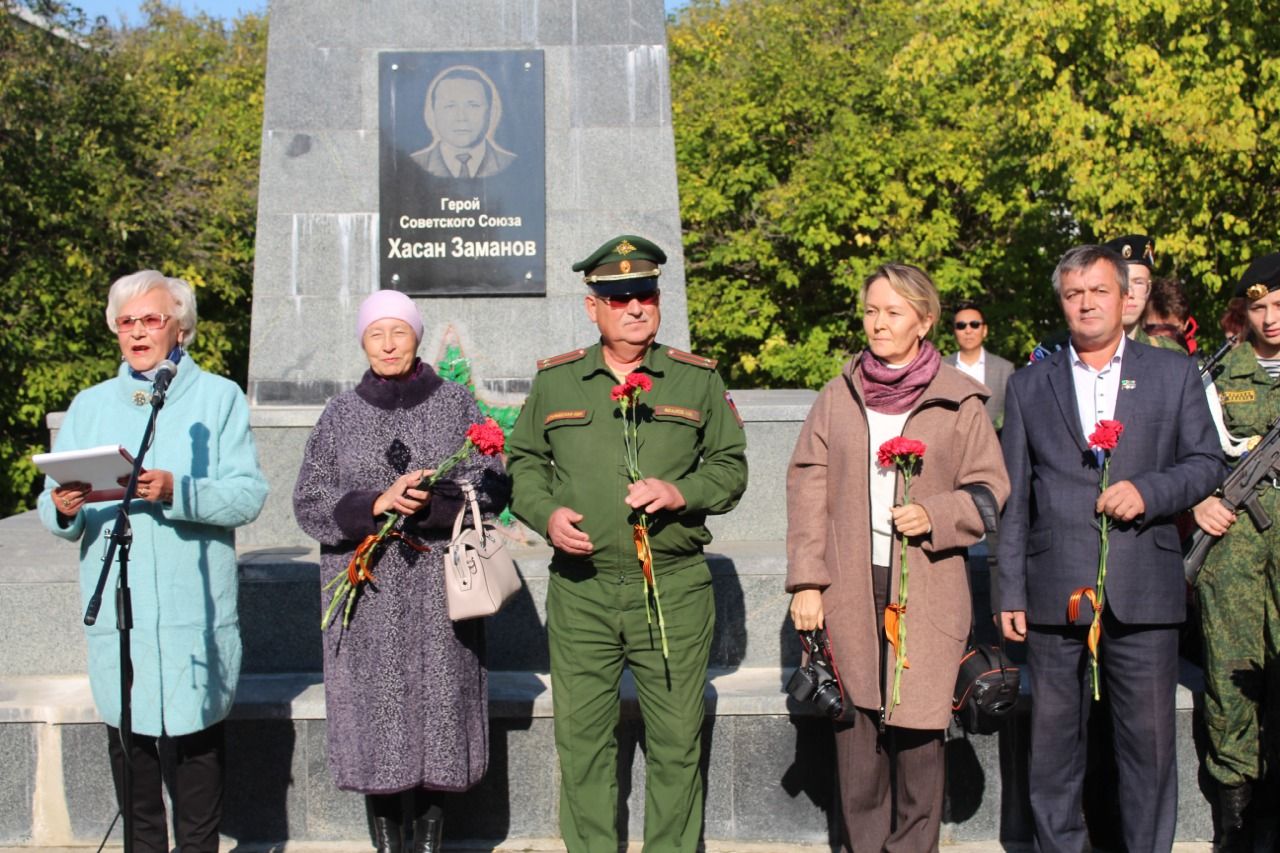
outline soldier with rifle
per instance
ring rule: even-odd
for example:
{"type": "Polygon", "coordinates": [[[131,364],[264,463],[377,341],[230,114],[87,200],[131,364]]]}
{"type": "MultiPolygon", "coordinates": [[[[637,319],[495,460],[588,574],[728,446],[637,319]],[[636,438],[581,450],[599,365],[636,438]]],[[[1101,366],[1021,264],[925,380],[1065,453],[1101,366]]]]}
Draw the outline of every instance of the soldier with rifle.
{"type": "Polygon", "coordinates": [[[1205,657],[1205,720],[1209,737],[1205,768],[1218,785],[1218,850],[1254,850],[1252,812],[1266,811],[1264,803],[1277,801],[1275,792],[1263,792],[1263,785],[1275,785],[1280,765],[1280,527],[1270,523],[1280,512],[1280,345],[1280,252],[1255,259],[1239,282],[1234,295],[1247,299],[1247,343],[1225,353],[1215,379],[1228,440],[1245,441],[1249,449],[1217,494],[1196,505],[1193,515],[1200,530],[1192,538],[1184,565],[1200,600],[1205,657]],[[1237,509],[1246,508],[1251,519],[1238,519],[1237,509]]]}

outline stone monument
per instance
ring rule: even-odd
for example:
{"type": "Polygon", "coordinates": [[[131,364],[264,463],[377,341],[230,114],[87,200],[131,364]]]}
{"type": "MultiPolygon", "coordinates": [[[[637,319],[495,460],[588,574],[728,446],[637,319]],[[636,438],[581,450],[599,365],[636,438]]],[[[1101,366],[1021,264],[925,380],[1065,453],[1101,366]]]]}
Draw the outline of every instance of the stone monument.
{"type": "MultiPolygon", "coordinates": [[[[271,6],[248,394],[255,405],[316,405],[353,384],[366,366],[352,332],[358,302],[379,286],[397,286],[379,275],[405,234],[380,221],[380,142],[392,133],[380,120],[380,91],[387,86],[380,58],[448,53],[455,64],[480,64],[506,53],[542,59],[545,140],[522,137],[523,126],[512,131],[505,147],[527,149],[520,159],[545,159],[545,240],[532,247],[545,266],[545,294],[421,296],[420,306],[427,325],[421,353],[430,360],[453,335],[472,360],[480,394],[523,394],[538,358],[594,341],[595,333],[580,307],[584,288],[569,266],[604,240],[618,233],[641,233],[674,251],[664,272],[663,339],[679,347],[688,344],[674,151],[668,90],[664,11],[661,1],[607,2],[504,0],[396,0],[374,4],[335,0],[277,0],[271,6]],[[482,61],[457,62],[469,53],[482,61]]],[[[441,209],[440,193],[397,212],[413,221],[485,211],[441,209]]],[[[494,180],[477,178],[461,190],[448,204],[466,205],[494,180]]],[[[422,108],[417,99],[400,112],[410,116],[422,108]]],[[[437,239],[438,231],[420,230],[415,233],[437,239]]],[[[433,281],[415,293],[430,294],[433,281]]]]}
{"type": "MultiPolygon", "coordinates": [[[[572,263],[617,233],[641,233],[666,248],[662,341],[689,346],[662,0],[272,0],[270,22],[248,392],[255,440],[273,492],[260,519],[238,532],[244,669],[228,731],[227,801],[222,834],[252,846],[285,839],[365,849],[366,821],[362,798],[335,790],[326,768],[317,551],[294,522],[290,497],[305,440],[328,397],[354,385],[366,366],[353,330],[358,303],[378,287],[400,288],[417,298],[427,326],[420,354],[433,363],[455,344],[470,361],[479,396],[495,403],[522,401],[538,358],[595,342],[572,263]]],[[[814,396],[810,391],[735,392],[748,434],[749,489],[735,512],[714,518],[711,563],[717,607],[705,725],[706,838],[754,842],[760,850],[830,841],[831,727],[780,690],[798,659],[798,643],[786,615],[784,477],[789,452],[814,396]]],[[[115,812],[103,731],[87,686],[75,544],[53,540],[30,512],[1,522],[0,607],[9,617],[0,678],[0,842],[51,847],[98,842],[115,812]]],[[[545,839],[556,835],[557,777],[544,629],[549,550],[539,543],[515,551],[527,590],[487,625],[492,759],[484,782],[449,805],[448,839],[545,839]]],[[[943,840],[1027,838],[1029,829],[1022,777],[1026,726],[1024,715],[1007,733],[949,744],[949,795],[943,840]]],[[[632,688],[624,682],[620,819],[626,839],[642,836],[644,745],[632,688]]],[[[1179,838],[1201,837],[1210,821],[1192,780],[1191,693],[1179,691],[1183,792],[1179,838]]]]}
{"type": "Polygon", "coordinates": [[[358,304],[377,287],[402,288],[417,298],[427,326],[419,353],[432,363],[453,343],[468,357],[479,396],[494,403],[519,403],[529,387],[536,359],[594,342],[596,333],[580,307],[585,289],[570,265],[612,235],[639,232],[671,250],[663,278],[663,341],[678,347],[689,346],[667,66],[662,0],[615,2],[572,0],[482,0],[465,4],[443,0],[395,0],[374,4],[337,0],[276,0],[271,3],[248,389],[272,495],[260,520],[242,532],[240,541],[264,545],[309,544],[293,523],[289,497],[306,433],[331,395],[353,386],[367,366],[353,331],[358,304]],[[459,66],[479,71],[488,102],[488,144],[508,153],[516,163],[499,175],[431,178],[426,162],[444,118],[436,78],[459,66]],[[467,251],[507,250],[506,268],[478,263],[467,251]],[[482,227],[519,218],[521,227],[482,227]],[[444,259],[401,258],[416,253],[445,255],[444,259]],[[529,234],[530,214],[545,228],[529,234]]]}

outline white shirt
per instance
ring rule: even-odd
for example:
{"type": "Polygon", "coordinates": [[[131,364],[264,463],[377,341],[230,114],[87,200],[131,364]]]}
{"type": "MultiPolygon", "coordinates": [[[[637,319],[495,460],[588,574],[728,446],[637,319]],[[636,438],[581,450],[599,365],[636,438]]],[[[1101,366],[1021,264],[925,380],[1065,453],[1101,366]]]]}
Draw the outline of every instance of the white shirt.
{"type": "Polygon", "coordinates": [[[956,367],[962,372],[970,376],[979,382],[985,385],[985,348],[980,348],[977,361],[972,365],[966,364],[962,353],[957,352],[956,367]]]}
{"type": "Polygon", "coordinates": [[[869,481],[870,515],[872,534],[872,564],[878,566],[890,566],[893,531],[891,511],[895,500],[897,473],[896,467],[883,468],[878,465],[878,450],[884,442],[901,435],[910,411],[899,414],[885,414],[866,409],[870,448],[870,477],[869,481]]]}
{"type": "Polygon", "coordinates": [[[1092,433],[1099,420],[1113,420],[1117,398],[1120,388],[1120,368],[1127,339],[1122,335],[1116,352],[1107,364],[1100,370],[1095,370],[1082,361],[1074,348],[1074,343],[1069,343],[1073,382],[1079,418],[1085,439],[1092,433]]]}

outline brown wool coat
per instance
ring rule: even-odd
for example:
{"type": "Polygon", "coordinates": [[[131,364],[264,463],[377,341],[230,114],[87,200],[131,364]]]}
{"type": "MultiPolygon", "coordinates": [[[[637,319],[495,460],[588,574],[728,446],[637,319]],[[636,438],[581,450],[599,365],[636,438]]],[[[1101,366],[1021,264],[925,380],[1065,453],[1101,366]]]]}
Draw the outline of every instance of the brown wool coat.
{"type": "MultiPolygon", "coordinates": [[[[910,501],[923,505],[931,521],[932,533],[908,547],[907,657],[910,667],[902,673],[901,704],[891,712],[889,724],[914,729],[943,729],[949,722],[952,692],[971,623],[971,603],[965,571],[965,548],[982,538],[982,522],[970,496],[958,487],[974,483],[988,487],[1002,506],[1010,491],[998,440],[983,405],[988,389],[945,363],[908,416],[902,435],[925,442],[926,450],[920,470],[912,478],[910,501]]],[[[845,699],[864,709],[879,710],[881,699],[878,677],[881,641],[872,589],[869,490],[869,440],[861,380],[856,357],[820,393],[807,418],[790,461],[787,482],[788,526],[788,592],[811,586],[822,589],[826,625],[843,682],[845,699]]],[[[898,600],[900,542],[893,544],[890,601],[898,600]]],[[[885,696],[892,681],[893,649],[886,657],[885,696]]],[[[902,480],[899,474],[897,493],[901,500],[902,480]]]]}

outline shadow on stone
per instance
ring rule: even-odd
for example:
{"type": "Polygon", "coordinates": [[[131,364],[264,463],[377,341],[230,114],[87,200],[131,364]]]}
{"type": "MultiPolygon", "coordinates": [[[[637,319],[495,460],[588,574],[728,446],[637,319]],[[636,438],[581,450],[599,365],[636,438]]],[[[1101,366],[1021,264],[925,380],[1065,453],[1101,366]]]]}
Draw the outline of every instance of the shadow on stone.
{"type": "Polygon", "coordinates": [[[735,564],[731,558],[717,554],[708,554],[708,559],[712,572],[715,607],[715,626],[709,658],[709,667],[723,669],[736,669],[742,662],[746,654],[749,640],[747,628],[748,617],[742,584],[735,564]]]}
{"type": "Polygon", "coordinates": [[[224,794],[224,814],[220,833],[241,843],[285,840],[297,837],[304,827],[291,825],[290,792],[297,789],[293,773],[295,761],[296,737],[293,720],[230,721],[226,724],[227,760],[224,794]]]}

